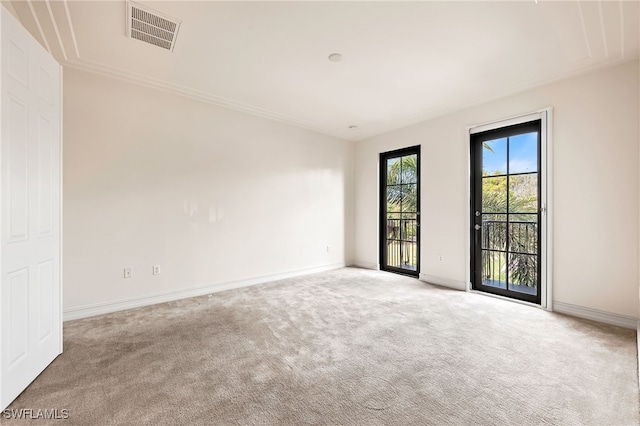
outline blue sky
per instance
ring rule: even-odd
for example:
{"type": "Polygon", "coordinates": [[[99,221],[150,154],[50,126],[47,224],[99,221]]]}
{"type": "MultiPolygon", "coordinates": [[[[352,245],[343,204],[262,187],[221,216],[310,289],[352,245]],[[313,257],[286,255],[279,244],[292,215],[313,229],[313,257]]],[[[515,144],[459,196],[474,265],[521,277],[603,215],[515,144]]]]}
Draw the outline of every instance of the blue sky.
{"type": "MultiPolygon", "coordinates": [[[[535,132],[509,137],[509,143],[510,144],[509,151],[510,156],[509,163],[510,173],[532,172],[537,170],[537,133],[535,132]]],[[[495,151],[493,152],[485,148],[483,150],[483,171],[493,174],[497,169],[506,174],[507,154],[507,137],[486,142],[495,151]]]]}

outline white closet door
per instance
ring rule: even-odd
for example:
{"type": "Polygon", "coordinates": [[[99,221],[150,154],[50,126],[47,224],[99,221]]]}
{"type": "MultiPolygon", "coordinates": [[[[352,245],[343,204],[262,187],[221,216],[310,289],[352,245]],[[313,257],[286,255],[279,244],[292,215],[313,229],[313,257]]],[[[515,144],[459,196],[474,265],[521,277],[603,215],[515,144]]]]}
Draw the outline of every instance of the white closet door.
{"type": "Polygon", "coordinates": [[[0,408],[5,409],[62,351],[61,255],[61,67],[5,9],[0,7],[2,32],[0,88],[1,131],[0,136],[0,319],[1,328],[0,345],[0,408]]]}

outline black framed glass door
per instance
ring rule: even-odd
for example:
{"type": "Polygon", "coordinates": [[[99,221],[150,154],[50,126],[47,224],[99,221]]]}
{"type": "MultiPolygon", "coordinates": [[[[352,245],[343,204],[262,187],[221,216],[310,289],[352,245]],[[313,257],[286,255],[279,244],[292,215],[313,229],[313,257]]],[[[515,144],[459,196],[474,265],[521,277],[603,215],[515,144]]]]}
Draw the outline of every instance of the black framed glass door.
{"type": "Polygon", "coordinates": [[[540,231],[541,217],[541,119],[529,122],[478,133],[471,135],[471,186],[472,190],[471,215],[471,257],[472,285],[473,289],[539,304],[541,303],[540,231]]]}
{"type": "Polygon", "coordinates": [[[380,155],[380,263],[382,270],[400,273],[417,277],[420,271],[419,262],[420,234],[419,230],[420,220],[420,146],[408,148],[384,153],[380,155]]]}

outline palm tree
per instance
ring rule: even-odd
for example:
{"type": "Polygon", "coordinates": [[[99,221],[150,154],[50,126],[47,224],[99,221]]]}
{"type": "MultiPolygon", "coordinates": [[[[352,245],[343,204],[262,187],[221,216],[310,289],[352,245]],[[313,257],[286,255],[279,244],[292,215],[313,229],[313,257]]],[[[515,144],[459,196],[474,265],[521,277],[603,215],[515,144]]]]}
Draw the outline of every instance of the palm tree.
{"type": "Polygon", "coordinates": [[[387,170],[387,195],[388,211],[399,212],[411,212],[415,213],[417,210],[417,189],[418,185],[417,166],[417,154],[401,157],[390,165],[387,170]]]}

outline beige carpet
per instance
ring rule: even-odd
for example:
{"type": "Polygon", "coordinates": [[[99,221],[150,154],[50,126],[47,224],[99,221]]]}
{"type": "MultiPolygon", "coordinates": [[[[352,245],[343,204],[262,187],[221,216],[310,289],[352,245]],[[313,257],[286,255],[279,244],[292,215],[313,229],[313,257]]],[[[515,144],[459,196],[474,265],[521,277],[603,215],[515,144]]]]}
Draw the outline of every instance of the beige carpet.
{"type": "MultiPolygon", "coordinates": [[[[371,425],[638,425],[638,396],[635,331],[584,321],[501,300],[435,287],[413,279],[380,272],[348,268],[252,287],[65,323],[65,351],[9,408],[68,409],[70,418],[55,424],[246,425],[302,425],[306,424],[371,425]]],[[[28,424],[32,422],[0,420],[0,424],[28,424]]]]}

